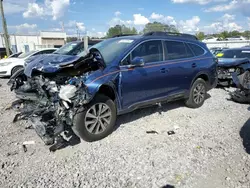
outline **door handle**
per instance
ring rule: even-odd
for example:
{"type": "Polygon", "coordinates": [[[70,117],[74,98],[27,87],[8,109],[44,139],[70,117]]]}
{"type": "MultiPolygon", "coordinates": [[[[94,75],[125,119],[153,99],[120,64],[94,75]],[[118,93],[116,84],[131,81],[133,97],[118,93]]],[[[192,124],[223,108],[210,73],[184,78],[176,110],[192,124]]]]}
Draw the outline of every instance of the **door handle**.
{"type": "Polygon", "coordinates": [[[160,71],[161,73],[165,73],[168,72],[168,69],[164,68],[161,68],[160,71]]]}
{"type": "Polygon", "coordinates": [[[192,68],[194,68],[198,66],[196,65],[198,64],[194,63],[192,64],[192,68]]]}

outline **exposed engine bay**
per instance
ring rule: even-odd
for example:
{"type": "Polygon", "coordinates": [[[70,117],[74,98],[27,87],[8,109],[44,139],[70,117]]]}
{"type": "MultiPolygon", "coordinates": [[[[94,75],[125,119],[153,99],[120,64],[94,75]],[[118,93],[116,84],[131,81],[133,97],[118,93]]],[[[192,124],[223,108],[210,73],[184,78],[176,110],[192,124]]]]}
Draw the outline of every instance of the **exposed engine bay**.
{"type": "Polygon", "coordinates": [[[95,52],[91,52],[84,57],[77,58],[77,60],[58,64],[54,63],[55,66],[37,66],[30,64],[24,70],[20,70],[17,74],[13,75],[8,83],[14,91],[18,100],[11,105],[20,112],[15,117],[13,121],[15,122],[21,119],[28,119],[37,133],[48,146],[53,144],[53,150],[59,149],[64,141],[67,141],[63,138],[72,136],[72,128],[74,116],[79,112],[84,109],[84,106],[91,101],[92,97],[88,92],[88,90],[84,82],[87,76],[92,72],[104,68],[105,64],[99,54],[95,52]]]}
{"type": "Polygon", "coordinates": [[[232,59],[222,58],[224,59],[219,59],[218,72],[218,85],[225,86],[232,86],[234,83],[232,79],[232,75],[235,73],[238,75],[240,75],[244,73],[246,69],[245,67],[248,67],[250,62],[249,61],[247,58],[236,59],[232,59]]]}

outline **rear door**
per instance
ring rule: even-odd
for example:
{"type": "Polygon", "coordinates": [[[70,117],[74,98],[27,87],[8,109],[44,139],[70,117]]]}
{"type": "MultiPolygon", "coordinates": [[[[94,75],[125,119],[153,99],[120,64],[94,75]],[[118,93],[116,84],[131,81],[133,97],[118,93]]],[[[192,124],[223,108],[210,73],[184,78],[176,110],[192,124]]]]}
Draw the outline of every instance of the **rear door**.
{"type": "Polygon", "coordinates": [[[196,61],[192,61],[194,60],[194,54],[187,44],[183,42],[179,41],[164,41],[166,54],[166,61],[168,68],[168,75],[171,79],[171,82],[167,85],[171,87],[168,94],[174,94],[184,92],[188,90],[192,81],[195,72],[197,67],[196,61]]]}

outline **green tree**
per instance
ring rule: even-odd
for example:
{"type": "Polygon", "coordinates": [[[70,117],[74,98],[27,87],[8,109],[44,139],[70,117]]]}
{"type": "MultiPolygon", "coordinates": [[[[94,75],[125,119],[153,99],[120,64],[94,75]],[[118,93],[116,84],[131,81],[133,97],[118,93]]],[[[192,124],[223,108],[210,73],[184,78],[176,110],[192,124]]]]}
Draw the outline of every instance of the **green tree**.
{"type": "Polygon", "coordinates": [[[235,31],[230,32],[230,36],[233,37],[240,36],[242,34],[238,31],[234,30],[235,31]]]}
{"type": "Polygon", "coordinates": [[[250,31],[249,30],[245,30],[247,31],[244,31],[242,35],[248,40],[250,39],[250,31]]]}
{"type": "Polygon", "coordinates": [[[77,37],[67,37],[66,42],[67,40],[67,44],[68,42],[77,41],[77,37]]]}
{"type": "Polygon", "coordinates": [[[143,33],[158,31],[172,32],[177,33],[179,32],[177,28],[173,25],[169,25],[158,22],[152,22],[154,23],[150,23],[146,24],[144,30],[143,28],[143,33]]]}
{"type": "Polygon", "coordinates": [[[226,38],[230,37],[230,33],[228,31],[224,31],[218,34],[217,35],[218,38],[222,40],[226,39],[226,38]]]}
{"type": "Polygon", "coordinates": [[[201,40],[205,39],[205,35],[204,32],[198,32],[197,31],[196,36],[199,40],[201,40]]]}
{"type": "Polygon", "coordinates": [[[133,27],[133,28],[128,27],[124,25],[116,25],[116,26],[109,28],[108,33],[107,31],[107,36],[108,38],[112,37],[116,35],[127,34],[137,34],[137,32],[136,28],[133,27]]]}

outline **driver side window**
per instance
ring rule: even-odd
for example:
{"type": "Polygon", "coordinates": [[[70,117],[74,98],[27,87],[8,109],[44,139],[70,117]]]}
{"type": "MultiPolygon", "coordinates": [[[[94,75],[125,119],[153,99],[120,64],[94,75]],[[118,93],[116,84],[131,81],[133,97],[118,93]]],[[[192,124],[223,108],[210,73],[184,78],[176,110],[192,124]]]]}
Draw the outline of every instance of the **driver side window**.
{"type": "Polygon", "coordinates": [[[157,40],[153,41],[148,41],[141,44],[137,47],[122,61],[122,65],[129,65],[131,61],[132,60],[136,57],[140,57],[143,58],[145,63],[147,63],[163,61],[163,53],[162,44],[161,40],[157,40]]]}

